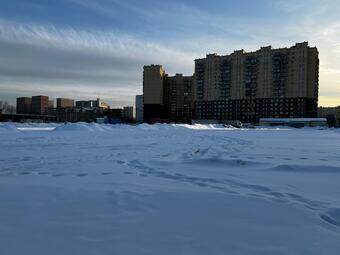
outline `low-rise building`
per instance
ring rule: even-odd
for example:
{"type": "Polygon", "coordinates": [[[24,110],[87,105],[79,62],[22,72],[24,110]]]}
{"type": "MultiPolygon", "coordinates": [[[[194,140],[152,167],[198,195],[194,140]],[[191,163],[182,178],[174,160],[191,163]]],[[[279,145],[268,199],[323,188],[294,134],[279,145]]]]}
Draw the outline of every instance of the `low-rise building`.
{"type": "Polygon", "coordinates": [[[76,101],[76,107],[79,108],[94,108],[109,109],[109,105],[105,102],[101,101],[98,97],[96,100],[88,100],[76,101]]]}
{"type": "Polygon", "coordinates": [[[319,107],[318,110],[318,117],[321,118],[327,118],[328,124],[330,126],[340,127],[340,106],[336,106],[338,107],[319,107]]]}
{"type": "Polygon", "coordinates": [[[298,128],[307,127],[323,127],[327,126],[327,119],[325,118],[264,118],[260,119],[259,124],[261,126],[286,126],[298,128]]]}
{"type": "Polygon", "coordinates": [[[133,121],[134,118],[133,113],[134,110],[132,106],[127,106],[123,108],[122,117],[124,120],[129,122],[133,121]]]}

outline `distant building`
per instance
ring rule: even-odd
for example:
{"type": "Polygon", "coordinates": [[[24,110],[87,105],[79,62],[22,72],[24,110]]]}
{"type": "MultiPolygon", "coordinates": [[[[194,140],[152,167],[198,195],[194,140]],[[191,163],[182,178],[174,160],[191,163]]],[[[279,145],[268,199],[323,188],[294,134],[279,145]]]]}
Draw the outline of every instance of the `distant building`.
{"type": "Polygon", "coordinates": [[[57,104],[57,108],[70,108],[76,106],[74,105],[75,103],[73,99],[61,98],[57,98],[56,100],[57,104]]]}
{"type": "Polygon", "coordinates": [[[327,123],[328,121],[329,126],[333,126],[338,127],[340,126],[340,106],[336,106],[338,107],[319,107],[318,110],[318,117],[321,118],[327,118],[327,123]]]}
{"type": "Polygon", "coordinates": [[[79,108],[99,108],[100,106],[100,99],[97,99],[97,100],[77,101],[76,102],[76,107],[79,108]]]}
{"type": "Polygon", "coordinates": [[[134,118],[133,113],[134,110],[132,106],[128,106],[123,108],[122,117],[124,120],[129,122],[133,121],[134,118]]]}
{"type": "Polygon", "coordinates": [[[122,119],[123,117],[123,109],[119,108],[115,108],[113,109],[109,109],[105,110],[105,115],[107,118],[114,119],[122,119]]]}
{"type": "Polygon", "coordinates": [[[153,119],[160,119],[165,118],[164,99],[164,87],[165,71],[161,65],[152,65],[148,66],[144,66],[143,77],[143,85],[144,117],[144,121],[149,122],[153,119]]]}
{"type": "Polygon", "coordinates": [[[253,52],[236,51],[230,55],[222,56],[211,54],[204,58],[195,60],[195,114],[197,119],[235,119],[245,122],[256,122],[261,118],[317,118],[318,93],[319,85],[319,61],[317,48],[308,46],[306,41],[289,48],[273,49],[269,46],[253,52]]]}
{"type": "Polygon", "coordinates": [[[286,126],[298,128],[307,127],[322,127],[327,126],[327,119],[325,118],[267,118],[269,119],[264,118],[259,120],[259,125],[262,126],[286,126]]]}
{"type": "Polygon", "coordinates": [[[317,117],[319,82],[319,54],[316,47],[309,47],[307,41],[288,48],[272,49],[271,46],[261,48],[254,52],[246,52],[242,50],[235,51],[231,55],[220,56],[216,54],[209,54],[204,58],[195,60],[195,72],[194,76],[185,77],[179,74],[173,77],[168,77],[161,65],[144,66],[143,81],[144,105],[144,118],[148,123],[154,119],[164,120],[168,119],[175,122],[189,122],[188,119],[215,119],[220,121],[227,120],[239,120],[245,123],[257,123],[260,118],[313,118],[317,117]]]}
{"type": "Polygon", "coordinates": [[[193,83],[194,81],[193,76],[184,76],[181,74],[177,74],[174,76],[168,76],[160,65],[152,65],[148,66],[144,66],[143,81],[144,105],[144,121],[149,122],[157,121],[158,122],[168,121],[177,122],[183,122],[190,123],[193,116],[194,95],[193,90],[193,83]]]}
{"type": "Polygon", "coordinates": [[[48,103],[48,108],[50,109],[54,108],[54,100],[49,100],[48,103]]]}
{"type": "Polygon", "coordinates": [[[49,98],[48,96],[44,96],[41,95],[37,96],[33,96],[32,99],[32,113],[35,114],[46,114],[49,107],[49,98]]]}
{"type": "Polygon", "coordinates": [[[109,109],[110,107],[108,103],[101,101],[100,100],[99,106],[100,108],[105,109],[109,109]]]}
{"type": "Polygon", "coordinates": [[[184,123],[191,123],[193,116],[193,105],[194,101],[193,94],[193,76],[184,76],[181,74],[177,74],[172,77],[167,75],[165,76],[164,87],[164,104],[167,117],[171,122],[184,123]]]}
{"type": "Polygon", "coordinates": [[[87,111],[81,108],[71,107],[62,107],[64,108],[58,107],[60,108],[54,108],[49,110],[49,115],[55,116],[57,122],[93,122],[98,118],[103,117],[103,115],[94,111],[89,110],[87,111]]]}
{"type": "Polygon", "coordinates": [[[135,99],[135,104],[136,118],[136,122],[138,123],[142,123],[144,122],[143,111],[143,95],[137,95],[135,99]]]}
{"type": "Polygon", "coordinates": [[[102,101],[99,98],[95,100],[80,101],[76,101],[76,107],[79,108],[97,108],[108,109],[110,108],[108,104],[102,101]]]}
{"type": "Polygon", "coordinates": [[[32,98],[30,97],[21,97],[16,99],[16,113],[19,114],[31,114],[32,110],[32,98]]]}

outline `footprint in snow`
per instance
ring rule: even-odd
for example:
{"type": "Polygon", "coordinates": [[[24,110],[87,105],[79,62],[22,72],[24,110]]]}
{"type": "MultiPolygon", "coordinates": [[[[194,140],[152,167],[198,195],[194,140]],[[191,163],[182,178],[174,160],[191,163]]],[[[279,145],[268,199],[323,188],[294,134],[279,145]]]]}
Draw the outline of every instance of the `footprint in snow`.
{"type": "Polygon", "coordinates": [[[101,175],[110,175],[114,173],[111,172],[105,172],[101,173],[101,175]]]}
{"type": "Polygon", "coordinates": [[[135,174],[133,172],[125,171],[124,174],[126,175],[130,175],[135,174]]]}
{"type": "Polygon", "coordinates": [[[50,173],[48,172],[39,172],[36,174],[41,175],[48,175],[50,173]]]}
{"type": "Polygon", "coordinates": [[[77,177],[84,177],[89,175],[85,173],[79,173],[81,174],[76,174],[77,177]]]}
{"type": "Polygon", "coordinates": [[[21,172],[18,174],[23,175],[30,175],[31,173],[32,172],[28,172],[24,171],[26,172],[21,172]]]}
{"type": "Polygon", "coordinates": [[[65,174],[53,174],[52,177],[60,177],[65,176],[65,174]]]}
{"type": "Polygon", "coordinates": [[[322,213],[320,213],[320,218],[326,222],[335,226],[340,227],[340,208],[332,208],[322,213]]]}

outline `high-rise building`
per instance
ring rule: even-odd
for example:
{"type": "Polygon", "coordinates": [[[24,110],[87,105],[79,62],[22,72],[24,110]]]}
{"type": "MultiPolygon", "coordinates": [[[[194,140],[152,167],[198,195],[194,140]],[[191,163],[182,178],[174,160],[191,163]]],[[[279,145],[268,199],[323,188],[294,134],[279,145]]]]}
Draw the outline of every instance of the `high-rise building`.
{"type": "Polygon", "coordinates": [[[193,108],[193,76],[184,76],[181,74],[177,74],[172,77],[166,75],[164,84],[164,103],[166,112],[168,117],[171,122],[190,123],[192,118],[193,108]]]}
{"type": "Polygon", "coordinates": [[[32,98],[30,97],[21,97],[16,99],[16,110],[17,114],[30,114],[32,111],[32,98]]]}
{"type": "Polygon", "coordinates": [[[161,65],[151,65],[149,66],[144,66],[143,78],[144,114],[144,120],[148,122],[152,119],[158,119],[164,118],[164,99],[163,101],[164,93],[163,95],[165,72],[161,65]]]}
{"type": "Polygon", "coordinates": [[[74,101],[73,99],[61,98],[57,98],[56,100],[57,104],[57,108],[69,108],[74,107],[74,101]]]}
{"type": "Polygon", "coordinates": [[[143,111],[143,95],[137,95],[135,98],[135,105],[136,117],[136,121],[137,123],[141,123],[144,122],[143,111]]]}
{"type": "Polygon", "coordinates": [[[48,96],[44,96],[41,95],[37,96],[33,96],[32,99],[32,113],[35,114],[46,114],[49,106],[49,98],[48,96]]]}
{"type": "Polygon", "coordinates": [[[246,53],[242,50],[226,56],[219,56],[215,54],[210,54],[205,58],[195,60],[195,118],[202,119],[237,120],[244,122],[256,122],[261,118],[290,118],[317,117],[319,77],[319,61],[317,48],[308,46],[306,41],[290,48],[276,49],[270,47],[262,47],[259,51],[246,53]]]}
{"type": "Polygon", "coordinates": [[[307,42],[294,44],[291,48],[272,49],[270,45],[254,52],[235,51],[231,55],[221,56],[214,54],[208,54],[205,59],[195,59],[195,73],[193,77],[186,77],[179,75],[168,77],[161,66],[157,65],[145,66],[143,80],[144,102],[144,117],[147,122],[154,118],[162,118],[177,122],[186,122],[190,119],[204,120],[208,119],[221,120],[236,120],[255,123],[261,118],[312,118],[317,117],[319,78],[319,62],[318,51],[316,47],[309,47],[307,42]]]}
{"type": "Polygon", "coordinates": [[[193,76],[184,76],[181,74],[177,74],[174,76],[168,76],[160,65],[153,65],[149,66],[144,66],[143,82],[144,102],[144,121],[148,122],[164,120],[175,122],[190,122],[192,117],[193,99],[193,76]]]}

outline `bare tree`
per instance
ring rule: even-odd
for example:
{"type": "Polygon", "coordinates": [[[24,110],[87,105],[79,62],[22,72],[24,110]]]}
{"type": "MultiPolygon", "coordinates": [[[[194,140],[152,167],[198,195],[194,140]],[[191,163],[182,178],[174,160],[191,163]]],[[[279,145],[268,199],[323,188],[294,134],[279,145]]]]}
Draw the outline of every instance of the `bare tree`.
{"type": "Polygon", "coordinates": [[[2,113],[9,114],[13,114],[17,111],[16,110],[15,106],[11,105],[6,101],[0,101],[0,110],[2,110],[2,113]]]}

